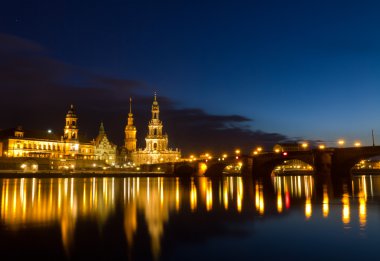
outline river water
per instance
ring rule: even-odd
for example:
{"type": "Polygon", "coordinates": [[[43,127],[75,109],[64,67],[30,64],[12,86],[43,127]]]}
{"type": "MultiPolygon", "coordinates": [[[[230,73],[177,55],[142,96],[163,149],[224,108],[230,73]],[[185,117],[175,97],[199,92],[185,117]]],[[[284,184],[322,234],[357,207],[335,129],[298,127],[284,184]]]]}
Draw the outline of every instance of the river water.
{"type": "Polygon", "coordinates": [[[0,239],[1,260],[17,260],[24,258],[42,260],[259,260],[285,259],[290,260],[305,260],[338,259],[353,260],[377,258],[380,233],[380,176],[358,176],[346,179],[308,176],[286,176],[264,179],[230,176],[217,178],[196,177],[192,178],[137,177],[125,178],[24,178],[0,179],[1,210],[0,239]]]}

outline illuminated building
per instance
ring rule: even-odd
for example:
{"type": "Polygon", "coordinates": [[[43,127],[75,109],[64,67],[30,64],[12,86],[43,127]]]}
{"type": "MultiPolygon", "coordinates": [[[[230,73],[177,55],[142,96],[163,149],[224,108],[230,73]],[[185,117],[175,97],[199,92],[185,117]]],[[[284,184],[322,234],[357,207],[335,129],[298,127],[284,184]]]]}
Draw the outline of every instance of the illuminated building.
{"type": "MultiPolygon", "coordinates": [[[[181,156],[180,150],[176,149],[177,150],[168,149],[168,136],[162,132],[163,128],[162,122],[159,118],[159,107],[156,96],[155,94],[154,99],[152,106],[152,118],[149,122],[148,129],[148,133],[145,139],[146,143],[145,149],[140,149],[136,151],[131,152],[131,156],[132,160],[136,165],[147,164],[161,163],[168,162],[174,162],[179,160],[181,156]]],[[[130,117],[132,117],[131,114],[130,112],[130,117]]],[[[133,123],[133,120],[130,121],[133,123]]]]}
{"type": "Polygon", "coordinates": [[[109,141],[104,128],[103,122],[101,122],[99,133],[95,140],[95,158],[98,160],[104,160],[105,162],[106,163],[114,166],[115,165],[116,155],[116,145],[115,145],[109,141]]]}
{"type": "Polygon", "coordinates": [[[56,167],[58,168],[68,164],[71,168],[78,167],[84,168],[92,166],[92,160],[101,160],[106,163],[113,164],[116,157],[116,146],[110,143],[105,133],[103,125],[101,126],[98,137],[93,141],[85,139],[79,136],[78,122],[78,118],[75,112],[73,104],[71,105],[65,117],[65,125],[63,131],[63,136],[60,136],[50,130],[46,131],[25,130],[21,127],[13,128],[0,131],[0,156],[11,158],[47,158],[56,163],[51,165],[52,168],[56,167]]]}

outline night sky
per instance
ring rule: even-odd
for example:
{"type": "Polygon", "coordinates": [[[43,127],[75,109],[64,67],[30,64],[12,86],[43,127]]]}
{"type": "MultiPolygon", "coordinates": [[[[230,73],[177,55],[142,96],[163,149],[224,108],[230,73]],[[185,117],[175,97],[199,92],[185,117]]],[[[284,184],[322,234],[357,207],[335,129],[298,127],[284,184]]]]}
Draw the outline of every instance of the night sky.
{"type": "Polygon", "coordinates": [[[276,142],[286,140],[321,140],[334,147],[337,138],[344,138],[348,146],[358,139],[365,145],[371,145],[371,129],[380,143],[380,1],[304,1],[193,1],[95,0],[89,1],[13,0],[0,3],[0,129],[21,125],[26,129],[49,129],[62,133],[64,117],[71,102],[76,106],[80,120],[80,132],[90,138],[96,135],[99,124],[102,119],[112,141],[122,145],[130,95],[134,101],[135,122],[138,128],[139,147],[143,147],[154,92],[157,92],[164,129],[168,133],[170,146],[182,148],[184,154],[194,151],[221,151],[240,147],[248,150],[259,144],[269,148],[276,142]]]}

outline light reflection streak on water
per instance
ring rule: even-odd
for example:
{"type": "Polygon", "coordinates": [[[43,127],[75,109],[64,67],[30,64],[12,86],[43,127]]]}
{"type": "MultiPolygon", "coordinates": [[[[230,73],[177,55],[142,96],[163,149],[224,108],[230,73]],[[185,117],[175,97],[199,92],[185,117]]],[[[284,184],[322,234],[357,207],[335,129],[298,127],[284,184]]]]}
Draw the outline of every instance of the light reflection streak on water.
{"type": "Polygon", "coordinates": [[[191,180],[190,197],[190,208],[192,212],[196,211],[197,207],[197,191],[194,181],[193,177],[191,180]]]}
{"type": "Polygon", "coordinates": [[[350,228],[347,226],[350,222],[350,205],[349,194],[346,192],[344,192],[342,198],[342,205],[343,203],[342,210],[342,221],[345,226],[345,228],[350,228]]]}
{"type": "Polygon", "coordinates": [[[263,215],[265,210],[264,201],[264,197],[263,186],[261,182],[257,182],[255,186],[255,194],[256,210],[260,213],[258,214],[263,215]]]}
{"type": "Polygon", "coordinates": [[[242,179],[241,177],[237,177],[237,208],[238,212],[241,212],[242,210],[243,192],[243,184],[242,179]]]}
{"type": "Polygon", "coordinates": [[[178,212],[180,208],[180,195],[179,182],[179,178],[176,178],[176,196],[175,194],[176,198],[176,211],[178,212]]]}
{"type": "Polygon", "coordinates": [[[281,190],[278,190],[277,195],[277,209],[278,213],[281,213],[283,209],[282,197],[281,190]]]}
{"type": "Polygon", "coordinates": [[[305,215],[306,219],[309,219],[311,217],[312,213],[312,207],[311,200],[308,196],[306,199],[305,206],[305,215]]]}
{"type": "Polygon", "coordinates": [[[326,218],[328,217],[329,213],[329,199],[327,186],[325,183],[323,186],[323,200],[322,205],[323,217],[326,218]]]}
{"type": "Polygon", "coordinates": [[[228,193],[228,181],[226,178],[223,182],[223,197],[224,209],[227,210],[228,210],[229,203],[228,200],[229,202],[228,193]]]}
{"type": "Polygon", "coordinates": [[[213,206],[213,195],[212,186],[212,182],[210,179],[207,183],[206,196],[206,207],[207,211],[211,211],[213,206]]]}
{"type": "Polygon", "coordinates": [[[363,231],[366,229],[367,221],[367,207],[368,191],[370,191],[370,196],[373,197],[373,187],[372,176],[366,177],[368,176],[362,176],[358,177],[352,181],[352,192],[357,191],[357,195],[359,203],[359,214],[358,212],[360,229],[363,231]],[[368,190],[368,186],[370,187],[368,190]]]}

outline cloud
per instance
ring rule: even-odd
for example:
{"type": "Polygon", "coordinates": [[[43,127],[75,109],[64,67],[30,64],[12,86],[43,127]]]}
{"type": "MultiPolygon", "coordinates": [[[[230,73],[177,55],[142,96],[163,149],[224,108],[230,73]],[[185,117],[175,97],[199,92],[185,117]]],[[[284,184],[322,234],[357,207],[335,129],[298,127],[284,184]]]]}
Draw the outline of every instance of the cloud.
{"type": "MultiPolygon", "coordinates": [[[[62,133],[65,115],[70,104],[75,104],[79,116],[80,132],[90,138],[95,137],[100,121],[104,121],[106,129],[112,141],[120,145],[123,144],[124,130],[129,109],[129,97],[133,97],[133,111],[138,132],[139,147],[145,146],[145,138],[153,98],[150,89],[141,82],[96,74],[62,62],[51,57],[46,49],[34,42],[10,35],[0,34],[0,87],[2,99],[0,106],[0,128],[7,128],[21,125],[29,129],[44,129],[51,128],[58,133],[62,133]]],[[[249,127],[252,120],[240,115],[212,115],[199,108],[180,108],[176,101],[167,97],[159,97],[161,117],[164,122],[164,129],[169,135],[169,142],[172,146],[181,148],[184,153],[206,151],[204,150],[219,152],[238,147],[250,149],[255,145],[270,146],[279,141],[287,138],[282,134],[254,131],[249,127]]]]}

